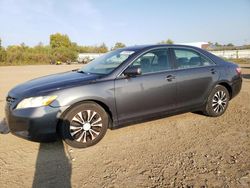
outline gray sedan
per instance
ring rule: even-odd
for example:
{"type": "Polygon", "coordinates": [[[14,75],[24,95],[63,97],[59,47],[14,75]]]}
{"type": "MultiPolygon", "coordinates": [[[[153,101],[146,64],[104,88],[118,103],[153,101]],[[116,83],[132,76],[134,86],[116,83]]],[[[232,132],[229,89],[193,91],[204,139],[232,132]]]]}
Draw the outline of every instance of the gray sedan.
{"type": "Polygon", "coordinates": [[[6,101],[6,123],[13,134],[23,138],[35,141],[51,141],[60,138],[73,147],[82,148],[94,145],[103,138],[108,128],[113,128],[135,122],[147,120],[172,114],[194,111],[200,111],[209,116],[216,117],[222,115],[226,110],[231,99],[239,93],[242,83],[241,70],[237,65],[227,62],[208,52],[198,48],[180,45],[149,45],[145,46],[137,46],[120,49],[107,53],[91,62],[80,69],[35,79],[19,85],[9,91],[6,101]]]}

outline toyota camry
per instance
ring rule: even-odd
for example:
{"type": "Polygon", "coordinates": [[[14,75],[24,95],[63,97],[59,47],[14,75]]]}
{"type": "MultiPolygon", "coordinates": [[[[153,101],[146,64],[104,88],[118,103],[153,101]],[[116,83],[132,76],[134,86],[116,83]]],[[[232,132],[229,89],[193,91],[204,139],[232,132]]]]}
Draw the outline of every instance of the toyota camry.
{"type": "Polygon", "coordinates": [[[96,59],[79,69],[34,79],[19,85],[10,90],[6,99],[6,124],[14,135],[33,141],[51,141],[61,138],[72,147],[82,148],[94,145],[103,138],[108,128],[112,129],[122,125],[178,113],[202,111],[207,116],[215,117],[220,116],[226,111],[230,100],[239,93],[242,83],[241,70],[237,65],[226,61],[204,50],[195,47],[180,45],[145,45],[122,48],[105,54],[96,59]]]}

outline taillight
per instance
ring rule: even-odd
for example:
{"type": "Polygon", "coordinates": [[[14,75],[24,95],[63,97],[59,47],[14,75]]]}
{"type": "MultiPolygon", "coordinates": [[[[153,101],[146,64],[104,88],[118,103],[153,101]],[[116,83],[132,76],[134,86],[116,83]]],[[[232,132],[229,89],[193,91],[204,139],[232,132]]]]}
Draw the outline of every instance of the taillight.
{"type": "Polygon", "coordinates": [[[241,73],[241,69],[242,68],[238,67],[236,69],[237,74],[240,75],[241,75],[242,71],[241,73]]]}

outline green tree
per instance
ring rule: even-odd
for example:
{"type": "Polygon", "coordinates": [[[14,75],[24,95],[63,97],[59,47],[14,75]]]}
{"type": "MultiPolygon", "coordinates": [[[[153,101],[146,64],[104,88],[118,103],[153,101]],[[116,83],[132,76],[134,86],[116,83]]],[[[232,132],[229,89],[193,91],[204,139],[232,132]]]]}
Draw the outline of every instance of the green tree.
{"type": "Polygon", "coordinates": [[[230,43],[229,42],[226,46],[230,47],[234,47],[234,44],[230,43]]]}
{"type": "Polygon", "coordinates": [[[215,46],[217,47],[221,47],[222,45],[217,42],[215,42],[215,46]]]}
{"type": "Polygon", "coordinates": [[[100,53],[104,53],[108,52],[108,48],[105,43],[102,43],[98,48],[97,46],[97,51],[95,52],[100,53]]]}
{"type": "Polygon", "coordinates": [[[5,62],[6,58],[6,52],[4,48],[2,47],[1,42],[1,38],[0,40],[0,63],[3,62],[5,62]]]}
{"type": "Polygon", "coordinates": [[[52,50],[51,53],[51,60],[66,62],[67,61],[73,61],[76,59],[77,55],[77,45],[76,43],[72,43],[68,36],[58,33],[50,35],[50,46],[52,50]]]}
{"type": "Polygon", "coordinates": [[[0,63],[3,62],[7,61],[6,60],[6,52],[4,48],[0,48],[0,63]]]}
{"type": "Polygon", "coordinates": [[[95,46],[77,46],[77,50],[75,50],[79,53],[106,53],[108,50],[108,48],[105,43],[102,43],[102,44],[98,46],[99,45],[95,46]]]}
{"type": "Polygon", "coordinates": [[[175,42],[173,40],[169,39],[166,41],[166,44],[173,44],[175,42]]]}
{"type": "Polygon", "coordinates": [[[170,39],[165,40],[167,41],[162,41],[158,43],[160,44],[174,44],[174,41],[170,39]]]}
{"type": "Polygon", "coordinates": [[[22,43],[19,45],[11,45],[4,49],[1,45],[1,39],[0,42],[0,65],[16,65],[37,64],[48,64],[52,61],[60,61],[64,62],[76,60],[78,53],[105,53],[109,50],[105,43],[99,45],[93,46],[78,46],[77,43],[72,42],[67,35],[63,35],[59,33],[50,35],[50,45],[43,45],[41,42],[37,45],[33,47],[30,47],[22,43]]]}
{"type": "Polygon", "coordinates": [[[116,42],[116,44],[114,45],[115,46],[110,49],[112,50],[116,50],[117,49],[126,47],[126,45],[124,43],[120,42],[116,42]]]}
{"type": "Polygon", "coordinates": [[[19,65],[28,64],[48,64],[50,61],[50,54],[51,48],[48,46],[38,45],[34,47],[29,47],[23,44],[19,45],[15,45],[9,46],[8,47],[6,50],[5,60],[5,64],[10,65],[16,65],[21,64],[19,65]]]}
{"type": "Polygon", "coordinates": [[[58,33],[50,35],[50,44],[51,48],[55,48],[64,47],[68,48],[71,47],[71,42],[68,36],[67,35],[59,34],[61,33],[58,33]]]}
{"type": "Polygon", "coordinates": [[[60,47],[52,49],[52,59],[56,61],[63,61],[61,62],[74,61],[77,57],[77,52],[73,50],[70,48],[63,47],[60,47]]]}
{"type": "Polygon", "coordinates": [[[76,42],[72,42],[71,45],[71,49],[77,52],[78,50],[78,46],[76,42]]]}
{"type": "Polygon", "coordinates": [[[24,48],[23,48],[19,45],[10,45],[12,46],[8,46],[6,50],[6,63],[11,65],[14,64],[19,64],[24,63],[23,60],[23,56],[25,55],[24,52],[24,48]]]}

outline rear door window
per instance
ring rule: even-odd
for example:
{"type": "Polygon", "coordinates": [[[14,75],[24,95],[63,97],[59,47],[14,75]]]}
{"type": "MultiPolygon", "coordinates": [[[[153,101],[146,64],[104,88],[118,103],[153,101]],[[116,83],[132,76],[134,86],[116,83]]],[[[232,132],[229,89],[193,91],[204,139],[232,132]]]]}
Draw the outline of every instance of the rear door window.
{"type": "Polygon", "coordinates": [[[173,49],[177,65],[178,70],[179,69],[192,68],[196,67],[207,66],[214,65],[214,63],[212,61],[198,53],[198,52],[188,49],[173,49]]]}

